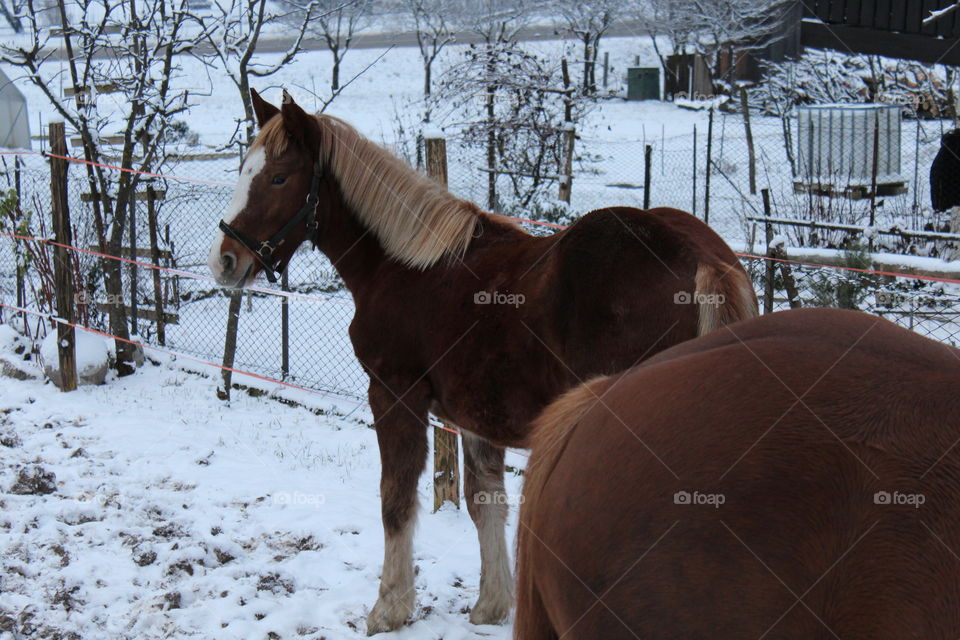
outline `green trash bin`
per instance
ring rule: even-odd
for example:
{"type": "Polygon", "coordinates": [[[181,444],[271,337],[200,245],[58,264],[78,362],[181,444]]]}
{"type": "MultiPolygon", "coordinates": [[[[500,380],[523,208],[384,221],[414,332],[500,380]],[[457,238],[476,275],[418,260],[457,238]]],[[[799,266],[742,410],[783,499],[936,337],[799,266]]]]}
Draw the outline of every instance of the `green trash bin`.
{"type": "Polygon", "coordinates": [[[659,67],[631,67],[627,69],[627,100],[660,100],[660,71],[659,67]]]}

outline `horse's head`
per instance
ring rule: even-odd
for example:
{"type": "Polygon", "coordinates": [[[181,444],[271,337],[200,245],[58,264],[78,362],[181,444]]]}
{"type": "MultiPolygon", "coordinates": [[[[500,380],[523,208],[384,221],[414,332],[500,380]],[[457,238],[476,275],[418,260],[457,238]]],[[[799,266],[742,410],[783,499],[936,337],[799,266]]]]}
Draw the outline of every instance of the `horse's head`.
{"type": "Polygon", "coordinates": [[[314,235],[318,227],[317,198],[323,170],[319,162],[319,126],[315,117],[306,113],[284,92],[283,104],[279,109],[263,100],[256,91],[250,90],[260,132],[243,161],[234,194],[210,249],[209,268],[219,284],[239,287],[248,286],[262,269],[272,283],[276,274],[282,272],[297,248],[304,240],[314,235]]]}

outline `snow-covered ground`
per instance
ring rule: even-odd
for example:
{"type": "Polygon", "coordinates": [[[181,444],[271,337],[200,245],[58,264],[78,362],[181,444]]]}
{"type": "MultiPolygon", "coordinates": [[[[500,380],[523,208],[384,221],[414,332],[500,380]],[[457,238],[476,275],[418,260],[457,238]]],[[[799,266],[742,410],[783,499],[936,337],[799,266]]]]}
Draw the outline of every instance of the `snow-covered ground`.
{"type": "MultiPolygon", "coordinates": [[[[376,596],[382,553],[382,531],[379,519],[379,458],[367,408],[331,399],[314,398],[322,414],[237,392],[229,407],[215,398],[215,381],[183,370],[167,361],[146,367],[133,376],[64,394],[44,382],[3,379],[0,389],[0,595],[0,639],[25,638],[278,638],[333,639],[365,637],[365,617],[376,596]]],[[[475,529],[467,513],[448,508],[431,515],[432,491],[427,472],[420,480],[421,512],[415,546],[417,607],[412,624],[391,638],[509,638],[510,626],[471,626],[466,613],[478,594],[479,555],[475,529]]],[[[508,490],[516,496],[520,480],[508,475],[508,490]]],[[[522,466],[524,457],[511,452],[507,463],[522,466]]],[[[507,536],[514,536],[515,512],[507,536]]]]}

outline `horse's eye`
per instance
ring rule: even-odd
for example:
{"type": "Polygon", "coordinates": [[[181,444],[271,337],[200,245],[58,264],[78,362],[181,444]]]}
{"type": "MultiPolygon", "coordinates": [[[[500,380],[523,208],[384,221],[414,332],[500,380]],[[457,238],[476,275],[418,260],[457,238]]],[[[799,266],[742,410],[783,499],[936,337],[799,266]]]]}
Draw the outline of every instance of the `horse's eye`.
{"type": "Polygon", "coordinates": [[[272,182],[273,185],[282,185],[286,182],[286,177],[282,175],[277,175],[273,177],[272,182]]]}

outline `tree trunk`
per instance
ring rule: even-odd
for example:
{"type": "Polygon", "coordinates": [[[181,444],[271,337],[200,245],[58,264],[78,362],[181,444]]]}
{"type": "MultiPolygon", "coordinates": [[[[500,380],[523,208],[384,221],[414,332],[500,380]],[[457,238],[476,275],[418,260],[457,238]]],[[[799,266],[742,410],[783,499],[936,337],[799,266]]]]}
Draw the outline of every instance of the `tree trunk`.
{"type": "Polygon", "coordinates": [[[340,57],[337,50],[332,50],[334,60],[332,70],[331,88],[333,92],[339,90],[340,63],[340,57]]]}
{"type": "Polygon", "coordinates": [[[431,94],[431,87],[432,65],[433,60],[425,57],[424,64],[424,97],[429,97],[431,94]]]}

